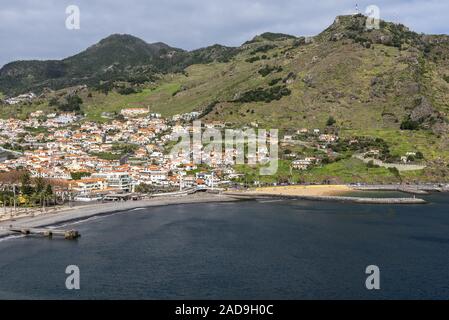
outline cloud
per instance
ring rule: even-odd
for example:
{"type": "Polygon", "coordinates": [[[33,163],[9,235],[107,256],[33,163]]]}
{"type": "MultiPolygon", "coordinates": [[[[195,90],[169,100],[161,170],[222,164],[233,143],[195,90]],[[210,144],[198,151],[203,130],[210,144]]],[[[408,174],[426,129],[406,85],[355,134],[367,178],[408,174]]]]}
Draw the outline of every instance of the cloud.
{"type": "MultiPolygon", "coordinates": [[[[355,9],[355,0],[324,0],[315,2],[296,0],[226,0],[136,0],[132,1],[102,0],[43,0],[39,1],[23,0],[2,0],[0,11],[0,42],[2,46],[0,53],[0,65],[14,60],[25,59],[60,59],[77,53],[112,33],[129,33],[151,42],[162,41],[174,46],[186,49],[193,49],[217,43],[236,46],[258,34],[267,31],[288,33],[296,35],[312,35],[318,33],[331,24],[336,15],[352,13],[355,9]],[[76,31],[65,29],[65,7],[73,4],[79,6],[81,11],[81,29],[76,31]]],[[[361,11],[370,4],[380,6],[382,19],[403,23],[418,32],[433,33],[449,33],[445,15],[449,8],[449,2],[433,0],[423,1],[400,0],[396,1],[380,0],[376,2],[359,0],[361,11]]]]}

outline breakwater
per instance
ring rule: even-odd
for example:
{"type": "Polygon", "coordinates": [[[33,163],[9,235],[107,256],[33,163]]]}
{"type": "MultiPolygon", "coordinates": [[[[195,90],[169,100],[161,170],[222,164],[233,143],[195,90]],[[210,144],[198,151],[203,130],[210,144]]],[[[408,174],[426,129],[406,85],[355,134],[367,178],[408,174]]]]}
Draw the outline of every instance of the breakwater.
{"type": "Polygon", "coordinates": [[[425,184],[419,185],[369,185],[355,186],[351,186],[354,190],[367,191],[396,191],[413,194],[427,194],[430,192],[445,192],[449,191],[449,185],[435,184],[431,184],[429,185],[425,184]]]}
{"type": "Polygon", "coordinates": [[[426,200],[418,198],[374,198],[339,196],[315,196],[293,195],[272,194],[243,192],[241,193],[231,192],[227,192],[224,194],[240,199],[256,199],[265,198],[296,199],[300,200],[323,201],[332,201],[345,202],[373,204],[425,204],[428,202],[426,200]]]}

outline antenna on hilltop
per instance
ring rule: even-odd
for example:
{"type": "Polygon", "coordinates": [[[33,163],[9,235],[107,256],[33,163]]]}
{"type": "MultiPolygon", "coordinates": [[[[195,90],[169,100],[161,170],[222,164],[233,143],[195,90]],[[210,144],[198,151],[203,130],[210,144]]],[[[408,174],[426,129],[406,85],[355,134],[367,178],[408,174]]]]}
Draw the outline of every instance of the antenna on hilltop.
{"type": "Polygon", "coordinates": [[[355,15],[358,15],[360,13],[358,4],[356,2],[355,9],[355,15]]]}

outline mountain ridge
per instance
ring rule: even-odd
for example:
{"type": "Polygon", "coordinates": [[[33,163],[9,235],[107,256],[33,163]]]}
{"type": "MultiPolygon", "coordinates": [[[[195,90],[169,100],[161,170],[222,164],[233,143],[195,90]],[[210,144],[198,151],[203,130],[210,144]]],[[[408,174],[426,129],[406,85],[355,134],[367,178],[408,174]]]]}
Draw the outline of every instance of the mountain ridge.
{"type": "MultiPolygon", "coordinates": [[[[158,78],[158,74],[182,72],[186,67],[196,63],[227,62],[242,50],[248,47],[266,42],[277,43],[288,40],[292,40],[300,44],[304,43],[306,38],[280,33],[265,32],[244,43],[239,47],[230,47],[217,44],[189,51],[174,47],[162,42],[149,43],[137,37],[127,34],[111,34],[77,54],[58,60],[23,60],[15,61],[5,64],[0,70],[0,91],[9,96],[15,95],[28,91],[42,92],[45,88],[60,89],[64,87],[82,84],[93,86],[103,81],[113,81],[130,79],[134,81],[153,81],[158,78]]],[[[413,45],[422,50],[428,50],[428,46],[433,42],[448,42],[449,37],[445,35],[427,35],[415,33],[402,25],[388,22],[380,21],[381,26],[380,30],[365,30],[366,16],[360,15],[337,16],[332,24],[318,35],[307,38],[319,41],[339,41],[343,39],[349,39],[368,47],[375,43],[399,47],[406,45],[413,45]]]]}
{"type": "Polygon", "coordinates": [[[44,88],[58,89],[69,86],[81,84],[94,85],[101,81],[118,80],[134,75],[148,74],[145,80],[153,80],[153,76],[159,73],[178,72],[190,64],[210,62],[223,59],[225,55],[231,55],[237,48],[218,45],[214,45],[189,51],[178,48],[172,47],[162,42],[148,43],[141,39],[128,34],[112,34],[77,54],[58,60],[23,60],[13,61],[4,65],[0,70],[0,91],[7,95],[14,95],[29,91],[43,92],[44,88]]]}

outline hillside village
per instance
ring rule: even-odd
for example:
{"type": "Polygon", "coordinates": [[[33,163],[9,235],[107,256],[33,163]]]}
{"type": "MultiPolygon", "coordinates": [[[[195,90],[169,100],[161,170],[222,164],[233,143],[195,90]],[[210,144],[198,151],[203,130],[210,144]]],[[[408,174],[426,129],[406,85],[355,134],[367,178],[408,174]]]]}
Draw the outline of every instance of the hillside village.
{"type": "MultiPolygon", "coordinates": [[[[4,66],[0,71],[0,142],[2,148],[0,174],[27,172],[33,178],[43,179],[85,198],[102,196],[112,193],[157,193],[192,188],[244,188],[253,186],[286,184],[375,183],[397,184],[401,183],[446,182],[449,176],[447,131],[449,127],[447,118],[449,77],[446,71],[449,58],[449,38],[445,36],[429,36],[416,34],[402,25],[382,21],[380,30],[364,30],[366,17],[359,15],[339,17],[323,32],[313,37],[299,37],[265,32],[237,48],[216,45],[188,52],[159,44],[149,44],[130,35],[112,35],[98,42],[98,50],[89,49],[55,64],[44,61],[17,61],[4,66]],[[208,152],[201,150],[202,163],[193,163],[191,154],[170,154],[180,135],[194,135],[192,121],[201,120],[202,130],[214,128],[223,133],[227,129],[279,129],[278,169],[272,176],[259,175],[260,164],[250,165],[247,154],[227,153],[225,149],[208,152]],[[55,67],[63,77],[45,74],[45,70],[55,67]],[[155,65],[148,65],[148,48],[152,48],[150,56],[155,65]],[[245,158],[245,164],[235,164],[235,158],[245,158]],[[107,73],[111,66],[119,66],[115,73],[107,73]],[[97,67],[86,62],[101,61],[97,67]]],[[[254,157],[258,160],[268,159],[268,150],[260,149],[254,157]]],[[[5,179],[2,188],[11,191],[10,182],[5,179]]]]}
{"type": "MultiPolygon", "coordinates": [[[[191,154],[180,153],[174,156],[168,152],[182,133],[189,135],[193,133],[192,121],[198,118],[200,114],[196,112],[175,115],[170,118],[163,118],[159,113],[151,113],[149,108],[125,108],[121,110],[119,119],[111,119],[105,123],[87,121],[81,116],[72,112],[60,113],[45,113],[41,110],[34,111],[26,120],[12,119],[0,120],[0,145],[6,150],[13,152],[9,158],[0,164],[0,171],[5,172],[21,170],[29,172],[32,177],[61,182],[80,198],[93,199],[112,193],[147,192],[164,192],[188,188],[244,186],[260,185],[260,181],[248,179],[244,173],[235,169],[235,159],[239,156],[237,148],[231,154],[225,150],[214,150],[209,153],[201,151],[202,164],[193,164],[191,154]]],[[[291,135],[284,134],[280,141],[281,151],[281,161],[289,161],[291,171],[303,171],[337,161],[340,154],[334,150],[341,141],[337,133],[322,132],[318,129],[299,128],[291,135]],[[315,150],[313,156],[290,151],[298,142],[307,145],[311,150],[315,150]]],[[[203,129],[210,128],[224,129],[227,124],[217,121],[203,123],[203,129]]],[[[380,150],[367,148],[365,157],[380,157],[380,150]]],[[[411,153],[400,160],[407,163],[415,153],[411,153]]],[[[271,184],[286,183],[276,176],[271,184]]],[[[267,155],[260,149],[257,155],[259,159],[267,155]]],[[[355,145],[359,142],[354,139],[346,143],[355,145]]]]}

